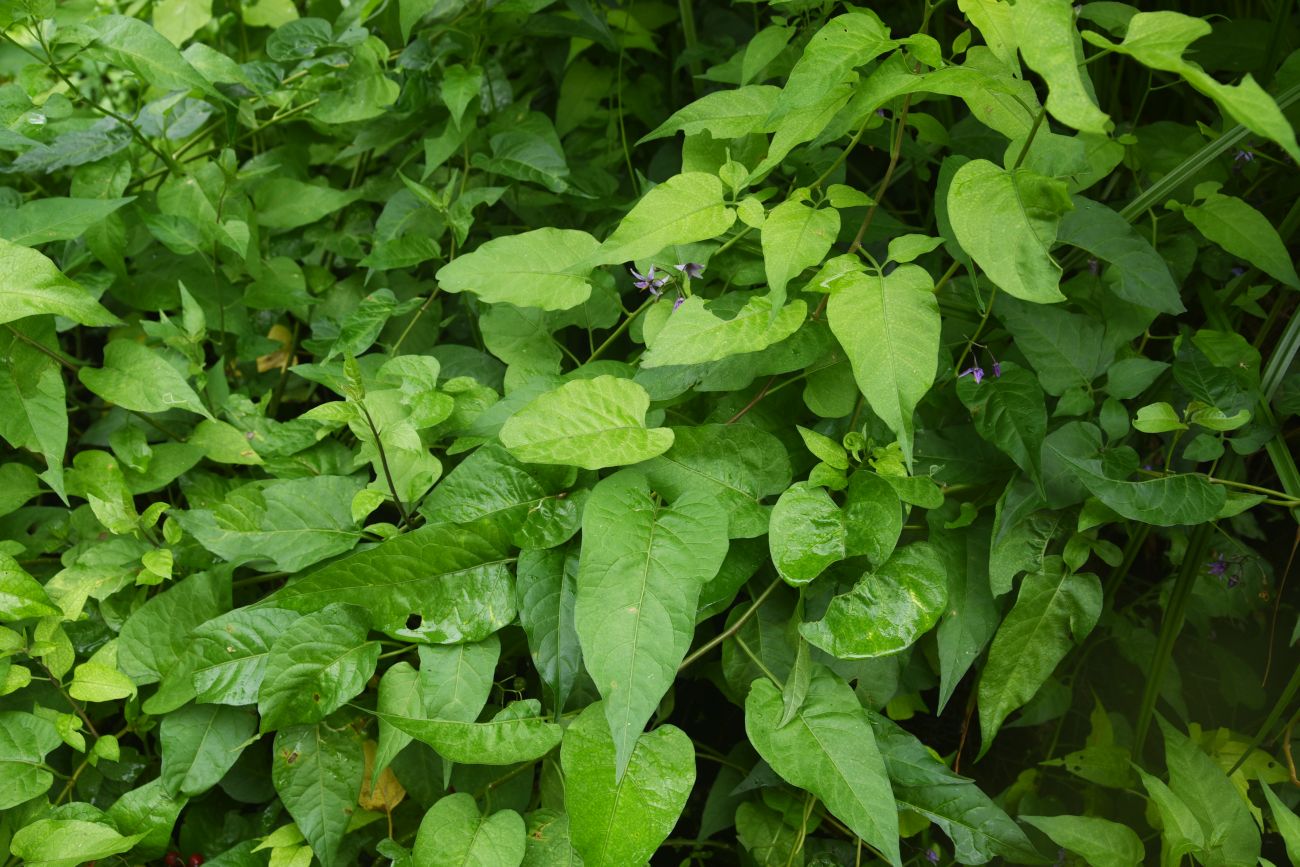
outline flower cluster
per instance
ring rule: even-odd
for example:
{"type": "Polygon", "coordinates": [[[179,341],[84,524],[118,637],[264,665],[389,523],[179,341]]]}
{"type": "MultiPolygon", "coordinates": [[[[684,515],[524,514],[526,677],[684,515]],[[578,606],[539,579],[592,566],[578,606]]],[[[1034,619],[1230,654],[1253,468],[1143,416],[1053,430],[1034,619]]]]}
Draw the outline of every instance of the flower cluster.
{"type": "MultiPolygon", "coordinates": [[[[959,377],[972,376],[976,384],[980,384],[986,375],[985,371],[981,366],[975,365],[964,370],[959,373],[959,377]]],[[[1000,377],[1002,372],[1000,362],[994,360],[991,369],[992,374],[994,378],[1000,377]]]]}
{"type": "MultiPolygon", "coordinates": [[[[663,293],[663,287],[673,279],[673,274],[665,274],[661,276],[656,276],[658,266],[651,264],[646,273],[642,274],[633,267],[628,267],[633,278],[633,285],[638,289],[647,291],[656,298],[661,297],[663,293]]],[[[674,265],[674,269],[681,273],[687,279],[699,279],[703,273],[704,267],[701,263],[687,262],[674,265]]],[[[673,310],[677,309],[684,303],[686,295],[679,293],[673,303],[673,310]]]]}

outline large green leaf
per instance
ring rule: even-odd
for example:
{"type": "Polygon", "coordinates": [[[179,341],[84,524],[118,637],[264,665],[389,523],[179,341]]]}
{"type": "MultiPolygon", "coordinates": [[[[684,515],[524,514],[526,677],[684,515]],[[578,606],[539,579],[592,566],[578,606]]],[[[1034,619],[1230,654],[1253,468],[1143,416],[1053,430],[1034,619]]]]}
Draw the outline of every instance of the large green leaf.
{"type": "Polygon", "coordinates": [[[781,89],[773,86],[755,84],[729,90],[722,90],[707,94],[679,110],[639,141],[644,142],[668,136],[680,131],[689,136],[706,130],[714,140],[738,138],[759,130],[775,105],[781,89]]]}
{"type": "Polygon", "coordinates": [[[919,813],[939,825],[952,841],[957,861],[964,864],[984,863],[1000,855],[1015,863],[1034,863],[1040,857],[1022,830],[976,783],[955,773],[917,738],[883,716],[868,711],[868,716],[887,770],[898,805],[919,813]]]}
{"type": "Polygon", "coordinates": [[[871,409],[888,425],[898,438],[906,459],[910,462],[912,451],[913,414],[916,406],[935,380],[940,340],[940,316],[930,275],[917,265],[901,265],[885,277],[856,273],[844,277],[838,290],[830,298],[827,311],[830,327],[850,360],[854,376],[871,409]]]}
{"type": "Polygon", "coordinates": [[[172,43],[155,29],[139,19],[123,15],[112,14],[95,18],[83,26],[93,38],[92,52],[115,66],[131,71],[149,84],[164,90],[188,90],[195,89],[217,96],[217,92],[201,74],[190,65],[172,43]]]}
{"type": "Polygon", "coordinates": [[[271,777],[276,792],[323,867],[331,867],[340,862],[338,855],[340,846],[356,806],[364,775],[364,756],[362,742],[350,726],[337,730],[322,723],[312,726],[297,726],[281,730],[276,734],[273,751],[271,777]]]}
{"type": "Polygon", "coordinates": [[[261,715],[261,732],[272,731],[287,726],[319,722],[362,691],[376,668],[380,644],[366,639],[370,620],[365,610],[357,606],[340,604],[329,606],[298,619],[282,633],[269,648],[264,677],[258,695],[258,709],[261,715]]]}
{"type": "Polygon", "coordinates": [[[948,597],[948,582],[943,560],[931,544],[920,542],[900,548],[878,569],[867,572],[848,593],[834,597],[821,620],[800,625],[800,632],[809,642],[834,656],[845,659],[869,658],[897,653],[909,647],[936,624],[946,608],[948,597]]]}
{"type": "Polygon", "coordinates": [[[426,645],[419,648],[420,663],[418,684],[423,706],[427,715],[439,719],[472,723],[483,710],[489,697],[501,651],[500,642],[495,634],[481,641],[451,645],[426,645]]]}
{"type": "Polygon", "coordinates": [[[716,175],[699,172],[686,172],[672,177],[650,190],[631,210],[593,256],[590,265],[628,262],[654,256],[667,247],[712,239],[722,234],[735,222],[735,212],[724,204],[724,186],[716,175]]]}
{"type": "Polygon", "coordinates": [[[119,668],[138,685],[156,682],[172,671],[192,646],[191,631],[230,609],[229,577],[214,569],[187,577],[164,592],[153,597],[132,614],[121,628],[118,661],[119,668]]]}
{"type": "Polygon", "coordinates": [[[0,711],[0,810],[8,810],[42,794],[53,784],[53,775],[43,764],[44,757],[62,742],[53,723],[29,713],[14,711],[0,711]]]}
{"type": "Polygon", "coordinates": [[[1070,574],[1058,557],[1046,560],[1043,569],[1025,576],[1015,603],[994,636],[978,688],[978,703],[983,741],[980,755],[987,751],[1006,717],[1031,699],[1071,648],[1090,633],[1100,614],[1102,597],[1101,584],[1095,574],[1070,574]]]}
{"type": "Polygon", "coordinates": [[[794,66],[768,121],[769,128],[775,122],[820,104],[825,95],[852,78],[852,70],[895,47],[897,43],[889,38],[889,30],[872,10],[858,9],[830,19],[813,35],[794,66]]]}
{"type": "Polygon", "coordinates": [[[581,867],[582,861],[572,844],[568,816],[551,809],[542,808],[528,814],[528,827],[524,860],[525,867],[581,867]]]}
{"type": "Polygon", "coordinates": [[[1063,124],[1081,131],[1104,135],[1109,124],[1109,117],[1097,107],[1095,95],[1086,76],[1079,34],[1075,27],[1075,11],[1069,0],[1038,0],[1035,2],[1014,4],[1012,18],[1020,52],[1026,64],[1045,79],[1049,91],[1045,105],[1048,112],[1063,124]]]}
{"type": "Polygon", "coordinates": [[[554,709],[562,712],[581,670],[581,649],[574,622],[578,565],[577,546],[571,546],[546,550],[526,549],[520,552],[516,573],[516,587],[520,623],[528,638],[529,649],[543,686],[549,693],[554,709]]]}
{"type": "Polygon", "coordinates": [[[953,175],[947,198],[947,210],[955,239],[997,286],[1014,297],[1041,304],[1065,300],[1058,287],[1063,270],[1050,255],[1062,217],[1072,206],[1065,181],[1040,176],[1026,169],[1006,170],[986,160],[976,159],[965,164],[953,175]]]}
{"type": "Polygon", "coordinates": [[[329,557],[350,551],[362,536],[350,509],[352,498],[363,486],[363,480],[346,476],[319,475],[298,479],[281,479],[251,482],[231,490],[223,501],[205,509],[196,509],[178,514],[177,522],[204,547],[233,565],[252,564],[265,570],[297,571],[329,557]]]}
{"type": "Polygon", "coordinates": [[[672,725],[662,726],[649,733],[638,733],[629,759],[620,771],[615,749],[601,701],[587,707],[565,731],[561,757],[572,844],[588,867],[619,867],[647,862],[676,824],[695,781],[694,748],[689,737],[672,725]]]}
{"type": "Polygon", "coordinates": [[[257,729],[256,715],[247,707],[234,707],[216,704],[194,704],[165,715],[159,728],[162,753],[161,781],[167,792],[174,797],[179,794],[190,796],[201,794],[216,785],[235,763],[257,729]]]}
{"type": "Polygon", "coordinates": [[[769,547],[773,563],[784,580],[794,586],[807,584],[823,572],[828,566],[846,557],[846,522],[844,514],[823,488],[800,481],[783,492],[772,510],[769,532],[769,547]]]}
{"type": "Polygon", "coordinates": [[[1064,815],[1060,816],[1022,816],[1023,820],[1039,829],[1060,846],[1083,857],[1088,864],[1100,867],[1131,867],[1144,863],[1145,849],[1139,836],[1128,826],[1097,817],[1064,815]]]}
{"type": "Polygon", "coordinates": [[[540,703],[535,698],[511,702],[491,719],[484,722],[414,718],[398,714],[377,712],[377,717],[418,740],[428,744],[449,761],[465,764],[492,765],[508,765],[536,760],[552,750],[561,740],[561,728],[542,714],[540,703]]]}
{"type": "Polygon", "coordinates": [[[373,627],[393,635],[441,644],[481,640],[514,620],[515,614],[507,538],[497,529],[481,522],[465,527],[447,524],[430,524],[329,564],[296,580],[268,598],[263,604],[305,612],[316,611],[337,601],[363,606],[371,613],[373,627]]]}
{"type": "Polygon", "coordinates": [[[883,761],[865,712],[849,685],[824,667],[815,666],[804,702],[789,722],[781,724],[784,713],[781,692],[766,677],[753,681],[745,706],[746,731],[756,751],[784,780],[817,796],[835,817],[896,867],[901,866],[897,808],[883,761]]]}
{"type": "Polygon", "coordinates": [[[84,288],[64,275],[49,258],[37,251],[0,238],[0,323],[10,322],[25,317],[44,314],[57,314],[87,326],[109,326],[118,324],[120,320],[103,306],[84,288]]]}
{"type": "Polygon", "coordinates": [[[1284,840],[1287,854],[1293,864],[1300,863],[1300,818],[1282,802],[1267,783],[1261,783],[1274,823],[1284,840]]]}
{"type": "Polygon", "coordinates": [[[1208,21],[1172,11],[1138,12],[1129,19],[1124,40],[1117,45],[1095,31],[1084,31],[1083,38],[1095,45],[1130,56],[1152,69],[1177,73],[1197,90],[1213,99],[1235,121],[1255,133],[1276,142],[1284,148],[1293,160],[1300,161],[1300,151],[1293,128],[1276,103],[1249,74],[1236,85],[1222,84],[1197,64],[1184,59],[1183,54],[1193,43],[1210,34],[1213,29],[1208,21]]]}
{"type": "Polygon", "coordinates": [[[578,571],[574,620],[586,667],[600,692],[616,750],[619,777],[626,768],[637,739],[675,679],[677,668],[690,646],[701,587],[717,573],[727,553],[727,516],[717,500],[690,490],[666,505],[651,489],[644,475],[626,470],[598,483],[584,510],[582,551],[578,571]]]}
{"type": "Polygon", "coordinates": [[[513,810],[502,810],[483,817],[472,795],[460,792],[442,798],[426,813],[420,824],[412,851],[412,862],[415,867],[517,867],[523,862],[525,847],[525,825],[521,816],[513,810]]]}
{"type": "Polygon", "coordinates": [[[786,447],[772,434],[748,425],[709,424],[696,427],[675,427],[672,447],[662,455],[639,466],[656,490],[672,500],[688,491],[699,491],[717,500],[728,513],[729,535],[734,538],[752,538],[768,532],[768,509],[760,503],[763,499],[781,493],[789,485],[792,471],[786,447]]]}
{"type": "Polygon", "coordinates": [[[845,544],[847,557],[866,556],[875,566],[885,562],[894,550],[903,529],[903,511],[899,496],[892,485],[878,474],[865,467],[859,469],[850,476],[845,494],[844,513],[846,532],[845,544]]]}
{"type": "MultiPolygon", "coordinates": [[[[133,200],[135,197],[105,199],[51,197],[31,200],[15,210],[0,211],[0,237],[15,244],[29,247],[61,240],[75,240],[84,234],[88,229],[133,200]]],[[[5,252],[0,252],[0,261],[4,260],[5,252]]],[[[0,243],[0,251],[5,248],[0,243]]]]}
{"type": "Polygon", "coordinates": [[[17,560],[8,554],[0,553],[0,621],[11,621],[62,615],[60,609],[52,602],[43,585],[24,570],[17,560]]]}
{"type": "Polygon", "coordinates": [[[957,686],[992,638],[1000,621],[1001,614],[991,591],[989,574],[991,521],[982,517],[966,528],[950,529],[946,527],[959,513],[956,504],[928,512],[929,540],[943,560],[947,581],[947,605],[936,632],[940,676],[939,705],[941,713],[957,686]]]}
{"type": "Polygon", "coordinates": [[[1004,297],[997,299],[994,310],[1014,339],[1016,347],[1023,353],[1037,374],[1043,387],[1049,394],[1060,395],[1072,388],[1085,388],[1106,371],[1115,352],[1106,344],[1104,327],[1091,317],[1068,311],[1064,307],[1036,305],[1004,297]]]}
{"type": "MultiPolygon", "coordinates": [[[[192,651],[181,661],[191,668],[193,689],[199,701],[232,705],[255,704],[265,674],[268,654],[273,643],[299,616],[297,612],[271,607],[237,609],[210,620],[193,630],[192,651]]],[[[165,672],[164,677],[169,678],[172,672],[165,672]]]]}
{"type": "Polygon", "coordinates": [[[104,351],[104,366],[100,368],[82,367],[77,374],[83,385],[103,399],[129,410],[150,413],[161,413],[173,408],[180,408],[210,418],[210,413],[180,371],[161,353],[130,339],[121,338],[110,341],[104,351]]]}
{"type": "Polygon", "coordinates": [[[508,303],[520,307],[539,308],[543,310],[564,310],[583,304],[591,294],[591,286],[587,279],[592,267],[588,261],[600,246],[599,242],[586,232],[564,229],[542,228],[516,235],[496,238],[486,242],[470,253],[458,257],[437,271],[437,280],[444,291],[456,293],[469,291],[486,303],[508,303]]]}
{"type": "Polygon", "coordinates": [[[335,189],[325,184],[310,183],[287,177],[277,177],[253,187],[253,198],[258,223],[271,229],[281,230],[298,228],[316,222],[348,205],[358,197],[357,192],[335,189]]]}
{"type": "Polygon", "coordinates": [[[821,263],[833,244],[840,229],[840,214],[833,208],[814,208],[794,199],[776,205],[764,220],[761,231],[761,242],[765,269],[773,308],[779,311],[785,301],[787,283],[806,269],[821,263]]]}
{"type": "MultiPolygon", "coordinates": [[[[15,448],[30,450],[43,456],[48,468],[41,476],[60,497],[64,496],[63,460],[67,441],[68,415],[62,369],[58,362],[31,343],[47,348],[57,344],[52,319],[16,323],[0,330],[0,402],[7,410],[0,414],[0,435],[15,448]]],[[[0,290],[0,298],[7,294],[0,290]]]]}
{"type": "Polygon", "coordinates": [[[1291,256],[1277,231],[1267,217],[1241,199],[1217,192],[1217,183],[1208,183],[1197,187],[1198,204],[1180,206],[1179,210],[1202,235],[1233,255],[1242,259],[1286,285],[1300,289],[1300,279],[1297,275],[1291,256]]]}
{"type": "Polygon", "coordinates": [[[577,379],[538,396],[508,419],[500,431],[501,442],[516,458],[530,463],[575,465],[589,470],[640,462],[661,454],[673,444],[673,432],[666,428],[646,429],[645,415],[649,405],[649,396],[642,387],[631,380],[604,375],[589,379],[577,379]]]}
{"type": "Polygon", "coordinates": [[[1171,314],[1178,314],[1185,310],[1178,287],[1163,258],[1119,213],[1104,205],[1081,196],[1075,196],[1072,200],[1075,207],[1062,218],[1057,240],[1084,250],[1114,266],[1115,279],[1107,284],[1117,296],[1129,302],[1171,314]]]}
{"type": "Polygon", "coordinates": [[[712,313],[701,296],[691,296],[670,317],[649,343],[649,347],[640,360],[640,367],[651,368],[673,365],[690,365],[716,361],[733,356],[760,351],[789,337],[804,323],[807,311],[805,303],[798,300],[784,307],[773,307],[784,302],[783,290],[780,296],[752,296],[733,317],[724,319],[712,313]]]}
{"type": "Polygon", "coordinates": [[[1042,444],[1047,430],[1047,414],[1044,394],[1036,376],[1028,370],[1008,362],[1001,365],[1001,374],[978,383],[971,377],[961,377],[957,382],[957,395],[970,412],[974,426],[980,436],[1006,454],[1031,477],[1038,481],[1041,474],[1040,464],[1042,444]]]}
{"type": "Polygon", "coordinates": [[[126,836],[121,834],[108,823],[72,818],[43,818],[21,828],[13,835],[10,847],[12,854],[31,867],[69,867],[127,852],[146,835],[140,834],[126,836]]]}

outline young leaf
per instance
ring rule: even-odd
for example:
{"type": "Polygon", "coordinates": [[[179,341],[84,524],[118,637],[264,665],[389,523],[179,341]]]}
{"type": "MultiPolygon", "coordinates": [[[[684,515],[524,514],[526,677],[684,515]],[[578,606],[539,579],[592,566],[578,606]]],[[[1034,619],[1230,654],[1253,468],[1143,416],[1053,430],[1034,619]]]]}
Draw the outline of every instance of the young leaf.
{"type": "Polygon", "coordinates": [[[522,817],[513,810],[502,810],[483,817],[472,795],[460,791],[440,799],[425,815],[420,824],[412,853],[413,863],[422,867],[460,867],[464,865],[492,865],[496,867],[519,867],[525,854],[525,826],[522,817]]]}
{"type": "Polygon", "coordinates": [[[858,273],[846,275],[839,290],[831,296],[827,311],[830,327],[850,360],[855,378],[870,407],[898,437],[905,459],[910,465],[912,450],[913,412],[934,381],[940,340],[940,315],[929,274],[916,265],[903,265],[883,277],[858,273]]]}
{"type": "Polygon", "coordinates": [[[602,701],[589,705],[565,731],[560,758],[565,780],[565,800],[573,848],[580,854],[586,867],[619,867],[646,862],[676,825],[696,778],[694,749],[690,739],[675,726],[665,725],[647,733],[639,733],[621,774],[602,701]]]}
{"type": "Polygon", "coordinates": [[[792,486],[783,493],[772,510],[769,543],[773,563],[784,580],[793,586],[807,584],[823,572],[824,568],[846,557],[846,527],[845,516],[824,489],[801,482],[792,486]]]}
{"type": "Polygon", "coordinates": [[[833,597],[821,621],[800,624],[800,632],[810,643],[841,659],[857,659],[884,656],[905,650],[937,623],[947,604],[947,578],[942,560],[931,544],[920,542],[899,549],[878,569],[866,573],[848,593],[833,597]]]}
{"type": "Polygon", "coordinates": [[[578,570],[574,623],[582,647],[584,662],[603,698],[602,705],[612,733],[619,778],[627,768],[635,742],[676,677],[677,668],[690,646],[701,587],[717,573],[727,553],[727,515],[713,498],[694,492],[683,493],[668,505],[660,501],[642,474],[627,470],[602,480],[595,488],[584,510],[582,551],[578,570]]]}
{"type": "Polygon", "coordinates": [[[1066,182],[1041,176],[1025,169],[1007,171],[986,160],[977,159],[964,164],[953,176],[947,198],[947,209],[955,239],[997,286],[1015,298],[1039,304],[1048,304],[1065,300],[1058,287],[1062,271],[1050,254],[1062,216],[1072,208],[1066,182]]]}
{"type": "Polygon", "coordinates": [[[833,208],[815,209],[797,200],[788,200],[771,209],[762,227],[761,240],[765,270],[770,290],[769,296],[772,306],[774,320],[785,303],[787,283],[807,268],[820,264],[830,249],[840,229],[840,214],[833,208]]]}
{"type": "Polygon", "coordinates": [[[823,801],[830,812],[896,867],[901,865],[898,838],[898,814],[885,767],[864,709],[846,682],[822,666],[815,666],[805,702],[791,721],[782,727],[783,705],[780,691],[766,677],[754,680],[745,705],[746,730],[755,749],[782,778],[792,785],[811,792],[823,801]]]}
{"type": "Polygon", "coordinates": [[[543,228],[516,235],[496,238],[481,245],[471,253],[459,256],[439,270],[436,277],[444,291],[456,293],[469,291],[486,303],[508,303],[516,306],[546,310],[564,310],[578,306],[589,298],[592,289],[588,279],[591,269],[590,259],[600,246],[599,242],[584,231],[543,228]]]}
{"type": "Polygon", "coordinates": [[[324,867],[334,867],[339,863],[338,852],[356,805],[364,774],[364,755],[361,740],[350,727],[337,730],[322,723],[311,726],[297,726],[280,730],[275,737],[271,775],[276,793],[324,867]]]}
{"type": "Polygon", "coordinates": [[[1042,571],[1029,574],[1023,580],[1015,605],[1006,616],[994,637],[978,688],[980,721],[983,740],[980,755],[987,751],[1006,717],[1033,697],[1071,647],[1090,633],[1100,614],[1102,595],[1100,580],[1093,574],[1069,574],[1058,558],[1048,558],[1042,571]]]}
{"type": "Polygon", "coordinates": [[[739,355],[761,351],[791,336],[805,322],[807,309],[804,302],[797,300],[783,307],[784,296],[752,296],[742,309],[729,319],[720,318],[707,308],[705,300],[699,296],[688,298],[649,343],[649,348],[639,361],[642,368],[701,364],[739,355]]]}
{"type": "Polygon", "coordinates": [[[641,386],[629,380],[604,375],[589,379],[574,380],[537,397],[509,418],[500,430],[500,442],[519,460],[531,463],[575,465],[589,470],[640,462],[664,453],[673,443],[673,432],[666,428],[646,429],[645,415],[649,405],[649,396],[641,386]]]}

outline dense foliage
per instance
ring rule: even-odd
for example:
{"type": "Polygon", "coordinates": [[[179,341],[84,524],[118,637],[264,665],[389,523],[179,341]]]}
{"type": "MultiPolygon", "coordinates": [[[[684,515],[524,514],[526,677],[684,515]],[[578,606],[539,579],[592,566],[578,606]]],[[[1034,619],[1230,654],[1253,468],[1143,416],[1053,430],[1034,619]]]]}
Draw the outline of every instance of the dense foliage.
{"type": "Polygon", "coordinates": [[[11,864],[408,865],[717,865],[1300,863],[1300,789],[1290,747],[1300,707],[1296,551],[1300,480],[1292,450],[1300,411],[1300,281],[1287,248],[1299,228],[1300,18],[1290,0],[1182,3],[1178,11],[1142,11],[1118,2],[963,0],[854,6],[814,0],[608,0],[3,0],[0,4],[0,531],[0,834],[11,864]]]}

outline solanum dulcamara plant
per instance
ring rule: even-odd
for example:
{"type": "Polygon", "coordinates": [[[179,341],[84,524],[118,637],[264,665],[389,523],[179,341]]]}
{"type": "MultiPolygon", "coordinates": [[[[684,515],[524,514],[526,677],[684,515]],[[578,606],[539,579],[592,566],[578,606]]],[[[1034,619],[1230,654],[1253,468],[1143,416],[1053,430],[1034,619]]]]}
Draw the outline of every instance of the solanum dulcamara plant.
{"type": "Polygon", "coordinates": [[[1300,228],[1300,11],[1288,0],[1140,4],[1059,0],[254,0],[0,0],[0,768],[0,864],[228,867],[1052,864],[1113,866],[1300,864],[1300,789],[1293,749],[1300,712],[1300,471],[1300,284],[1290,251],[1300,228]]]}

